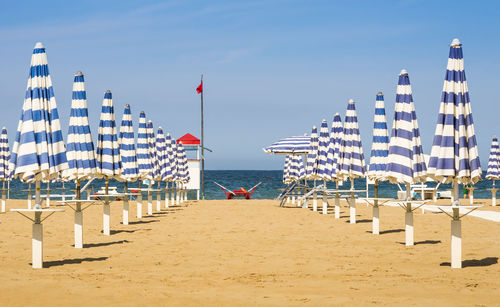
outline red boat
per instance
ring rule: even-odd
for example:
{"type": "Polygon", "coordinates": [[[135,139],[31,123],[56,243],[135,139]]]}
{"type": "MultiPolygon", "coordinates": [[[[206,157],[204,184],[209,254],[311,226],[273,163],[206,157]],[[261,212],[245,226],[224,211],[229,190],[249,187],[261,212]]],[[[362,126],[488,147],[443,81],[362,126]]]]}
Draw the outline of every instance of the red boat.
{"type": "Polygon", "coordinates": [[[232,199],[235,197],[243,197],[246,199],[250,199],[252,194],[256,189],[262,182],[260,182],[249,190],[248,191],[242,187],[241,186],[239,190],[234,190],[232,191],[226,188],[220,184],[214,181],[215,184],[222,188],[222,189],[226,196],[226,199],[232,199]]]}

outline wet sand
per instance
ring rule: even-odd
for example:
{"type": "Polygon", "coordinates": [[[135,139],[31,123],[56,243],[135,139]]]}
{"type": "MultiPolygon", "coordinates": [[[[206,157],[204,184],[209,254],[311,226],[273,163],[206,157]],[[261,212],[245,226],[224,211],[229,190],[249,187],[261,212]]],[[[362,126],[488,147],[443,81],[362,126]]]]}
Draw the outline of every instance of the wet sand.
{"type": "MultiPolygon", "coordinates": [[[[382,207],[380,211],[381,235],[371,235],[371,208],[362,204],[357,204],[358,224],[348,224],[348,207],[342,207],[341,219],[335,219],[331,208],[327,216],[290,205],[281,209],[275,200],[212,200],[189,203],[185,206],[169,208],[138,221],[135,217],[135,202],[130,205],[130,225],[121,225],[121,201],[112,205],[111,236],[101,235],[102,206],[92,206],[84,212],[84,249],[73,249],[73,211],[67,207],[63,213],[57,213],[44,222],[44,269],[31,269],[31,222],[13,212],[0,215],[0,301],[2,306],[45,305],[120,305],[125,306],[148,305],[311,305],[353,305],[382,304],[386,305],[493,306],[500,303],[500,224],[468,216],[463,220],[463,269],[450,269],[450,218],[441,213],[415,211],[415,247],[404,246],[404,210],[396,207],[382,207]]],[[[26,201],[9,201],[7,208],[25,208],[26,201]]]]}

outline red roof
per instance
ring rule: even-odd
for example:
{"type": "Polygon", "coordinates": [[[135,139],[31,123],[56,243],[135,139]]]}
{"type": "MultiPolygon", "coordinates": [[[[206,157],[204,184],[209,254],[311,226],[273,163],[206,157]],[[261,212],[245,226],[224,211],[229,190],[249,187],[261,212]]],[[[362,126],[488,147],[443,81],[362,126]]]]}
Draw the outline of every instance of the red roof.
{"type": "Polygon", "coordinates": [[[188,133],[181,137],[182,138],[177,139],[177,144],[181,143],[184,145],[190,145],[194,144],[195,145],[199,145],[201,140],[192,135],[188,133]]]}

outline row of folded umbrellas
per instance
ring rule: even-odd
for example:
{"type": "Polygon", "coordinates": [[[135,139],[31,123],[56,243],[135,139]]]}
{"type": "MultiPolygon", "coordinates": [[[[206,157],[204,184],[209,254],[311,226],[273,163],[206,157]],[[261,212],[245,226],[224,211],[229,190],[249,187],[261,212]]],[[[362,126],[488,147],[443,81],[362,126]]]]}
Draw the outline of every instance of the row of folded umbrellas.
{"type": "MultiPolygon", "coordinates": [[[[396,91],[395,110],[391,136],[388,132],[383,93],[378,93],[376,97],[372,144],[370,162],[366,168],[354,100],[349,101],[343,125],[339,113],[335,114],[330,131],[324,119],[318,134],[317,127],[313,127],[310,136],[289,137],[264,148],[265,152],[273,154],[286,154],[283,181],[288,182],[300,179],[335,181],[352,180],[359,177],[365,177],[377,181],[389,181],[393,183],[411,184],[425,181],[430,178],[439,182],[474,184],[481,179],[481,170],[469,96],[465,75],[462,46],[457,38],[451,43],[445,78],[432,149],[429,157],[424,157],[409,76],[405,69],[400,72],[396,91]],[[302,158],[303,154],[307,154],[305,166],[302,158]]],[[[500,180],[500,154],[497,138],[493,137],[486,179],[500,180]]]]}
{"type": "Polygon", "coordinates": [[[17,177],[23,182],[62,180],[74,180],[78,182],[95,177],[130,182],[138,180],[144,180],[164,182],[175,182],[181,185],[189,182],[190,178],[188,170],[186,153],[181,143],[177,144],[170,134],[165,134],[162,128],[158,127],[156,136],[152,121],[147,121],[145,112],[140,113],[136,144],[130,105],[125,106],[119,133],[117,129],[112,93],[108,90],[104,95],[98,131],[97,146],[94,147],[88,116],[87,102],[84,75],[79,71],[74,77],[70,118],[66,146],[63,139],[56,102],[48,67],[45,49],[41,43],[37,43],[33,51],[26,93],[14,144],[10,153],[6,127],[3,128],[0,138],[0,180],[10,180],[17,177]]]}

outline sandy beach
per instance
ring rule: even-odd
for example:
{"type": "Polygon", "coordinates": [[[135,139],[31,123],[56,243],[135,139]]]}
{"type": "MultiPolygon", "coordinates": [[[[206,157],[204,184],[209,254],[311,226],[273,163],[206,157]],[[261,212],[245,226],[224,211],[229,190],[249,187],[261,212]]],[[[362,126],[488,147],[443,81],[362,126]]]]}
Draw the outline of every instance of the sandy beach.
{"type": "MultiPolygon", "coordinates": [[[[492,306],[500,303],[500,235],[500,224],[473,217],[465,218],[463,224],[463,269],[450,269],[450,220],[445,214],[415,211],[415,247],[404,246],[404,211],[395,207],[381,207],[381,235],[371,235],[371,208],[358,203],[358,224],[348,224],[348,208],[342,207],[341,219],[335,220],[331,210],[327,215],[296,207],[279,208],[274,200],[209,200],[189,203],[185,206],[169,208],[139,221],[135,218],[135,203],[131,203],[131,225],[120,225],[122,203],[112,204],[112,236],[101,235],[102,207],[95,205],[84,212],[84,249],[73,249],[73,212],[70,208],[49,218],[44,224],[44,269],[31,269],[31,225],[28,220],[13,212],[0,215],[0,301],[3,306],[42,305],[123,305],[127,306],[140,305],[351,305],[383,304],[387,305],[492,306]]],[[[8,201],[8,208],[25,208],[26,201],[8,201]]]]}

